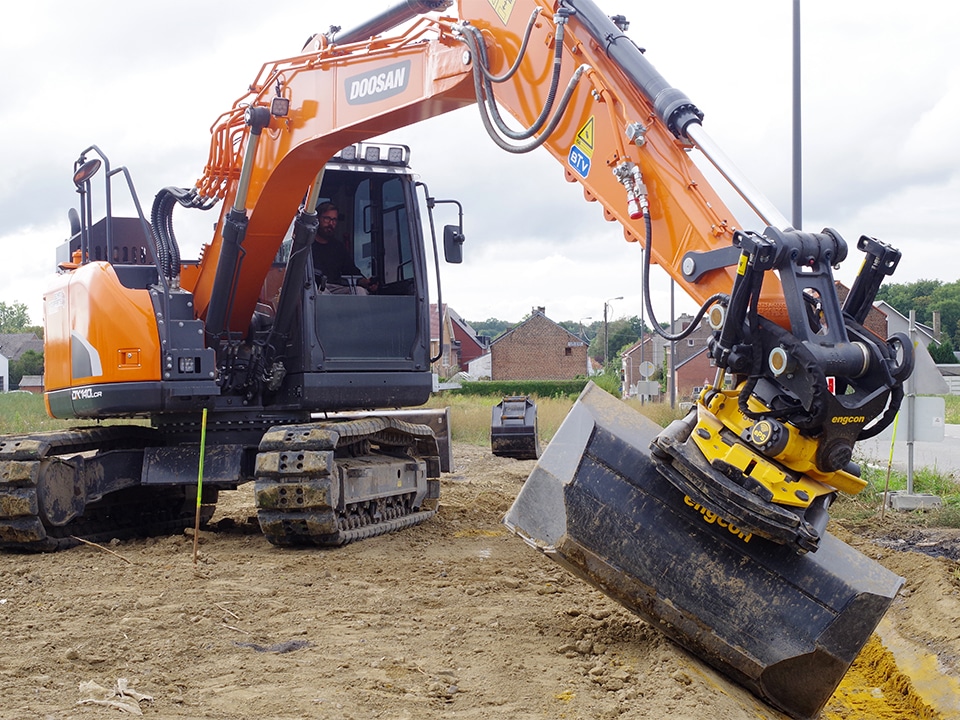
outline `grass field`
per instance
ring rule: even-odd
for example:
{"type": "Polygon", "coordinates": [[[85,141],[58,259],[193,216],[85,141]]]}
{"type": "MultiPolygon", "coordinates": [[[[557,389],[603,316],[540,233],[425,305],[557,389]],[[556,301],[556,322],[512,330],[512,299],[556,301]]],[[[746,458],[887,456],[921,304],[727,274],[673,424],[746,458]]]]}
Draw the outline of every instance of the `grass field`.
{"type": "Polygon", "coordinates": [[[954,395],[943,396],[945,400],[945,422],[948,424],[960,424],[960,396],[954,395]]]}
{"type": "MultiPolygon", "coordinates": [[[[497,400],[489,397],[440,394],[435,396],[426,404],[430,407],[450,407],[453,440],[489,447],[491,412],[497,400]]],[[[14,434],[94,424],[94,421],[54,420],[46,415],[42,396],[20,393],[0,394],[0,434],[14,434]]],[[[960,479],[954,474],[921,467],[914,473],[914,488],[916,492],[935,494],[943,499],[944,507],[938,511],[910,514],[916,517],[906,519],[920,525],[960,527],[960,479]]],[[[863,519],[876,514],[882,506],[884,490],[905,490],[907,478],[903,473],[891,471],[888,478],[887,468],[863,464],[862,475],[868,482],[868,487],[855,498],[843,498],[835,505],[832,516],[863,519]]],[[[573,399],[533,398],[537,405],[538,429],[542,447],[549,443],[573,405],[573,399]]],[[[679,412],[663,404],[626,402],[663,427],[679,416],[679,412]]],[[[946,422],[960,424],[960,397],[946,396],[946,422]]]]}
{"type": "Polygon", "coordinates": [[[5,434],[30,432],[63,428],[81,424],[74,421],[62,421],[49,418],[46,413],[42,396],[28,393],[17,392],[13,393],[0,394],[0,433],[5,434]]]}

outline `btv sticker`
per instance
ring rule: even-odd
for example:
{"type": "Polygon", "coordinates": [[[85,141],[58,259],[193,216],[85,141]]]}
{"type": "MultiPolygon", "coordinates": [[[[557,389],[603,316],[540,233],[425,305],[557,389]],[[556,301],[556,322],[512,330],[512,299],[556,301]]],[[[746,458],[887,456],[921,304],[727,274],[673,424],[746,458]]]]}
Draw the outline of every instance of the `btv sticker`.
{"type": "Polygon", "coordinates": [[[568,157],[568,163],[581,177],[585,178],[589,175],[594,148],[594,116],[591,116],[578,131],[575,137],[575,143],[571,148],[568,157]]]}
{"type": "Polygon", "coordinates": [[[345,82],[345,90],[347,102],[352,105],[373,103],[402,93],[408,86],[411,61],[407,60],[347,78],[345,82]]]}

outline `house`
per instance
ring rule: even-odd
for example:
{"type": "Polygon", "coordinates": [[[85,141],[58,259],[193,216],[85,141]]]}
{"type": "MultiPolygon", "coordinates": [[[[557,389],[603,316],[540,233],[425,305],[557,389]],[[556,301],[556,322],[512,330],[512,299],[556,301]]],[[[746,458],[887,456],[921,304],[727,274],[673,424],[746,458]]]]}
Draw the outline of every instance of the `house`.
{"type": "Polygon", "coordinates": [[[529,317],[500,336],[491,345],[491,380],[541,380],[571,379],[588,374],[587,342],[546,317],[544,307],[537,307],[529,317]]]}
{"type": "Polygon", "coordinates": [[[488,352],[472,360],[467,365],[467,372],[470,377],[476,380],[490,380],[492,368],[491,365],[491,353],[488,352]]]}
{"type": "Polygon", "coordinates": [[[476,331],[451,308],[447,307],[453,332],[454,348],[458,356],[457,363],[460,368],[465,368],[474,360],[489,352],[489,339],[478,335],[476,331]]]}
{"type": "MultiPolygon", "coordinates": [[[[709,363],[709,357],[706,352],[713,331],[705,320],[684,339],[671,342],[654,332],[647,332],[632,346],[622,354],[622,372],[624,391],[628,396],[639,381],[652,380],[659,376],[655,371],[666,366],[668,370],[671,365],[671,352],[673,356],[672,368],[678,373],[683,366],[695,356],[699,359],[684,370],[683,380],[676,378],[677,395],[681,397],[692,388],[703,384],[703,377],[693,380],[686,375],[690,373],[701,373],[703,363],[709,363]]],[[[675,335],[688,329],[694,318],[685,313],[676,318],[667,333],[675,335]]],[[[708,370],[707,376],[712,380],[716,372],[715,368],[708,370]]]]}
{"type": "Polygon", "coordinates": [[[451,321],[446,303],[442,307],[442,312],[438,310],[438,304],[430,304],[430,357],[438,359],[433,362],[432,371],[441,377],[447,378],[459,371],[453,344],[454,335],[451,321]]]}
{"type": "Polygon", "coordinates": [[[20,359],[24,353],[31,350],[43,354],[43,342],[33,333],[11,333],[9,334],[0,334],[0,375],[0,388],[4,392],[10,391],[9,381],[10,375],[10,364],[20,359]]]}
{"type": "Polygon", "coordinates": [[[915,365],[908,387],[917,394],[926,395],[954,394],[954,388],[960,389],[960,384],[943,376],[949,375],[951,366],[937,365],[927,349],[931,342],[939,344],[938,333],[932,327],[914,322],[911,335],[911,324],[908,318],[884,301],[876,301],[873,308],[884,314],[886,322],[886,331],[883,337],[890,337],[897,333],[902,333],[912,339],[915,351],[914,361],[915,365]]]}
{"type": "Polygon", "coordinates": [[[44,389],[44,383],[43,376],[29,375],[25,375],[21,378],[18,389],[30,392],[34,394],[42,394],[44,389]]]}
{"type": "Polygon", "coordinates": [[[694,392],[705,385],[714,383],[716,379],[716,368],[706,346],[702,346],[698,352],[677,364],[675,369],[676,387],[676,396],[678,400],[693,400],[694,392]]]}
{"type": "Polygon", "coordinates": [[[467,368],[469,363],[488,352],[489,345],[486,338],[478,336],[475,330],[448,305],[444,303],[442,317],[436,304],[430,304],[430,320],[431,336],[430,347],[431,357],[440,357],[433,365],[433,372],[442,377],[450,377],[467,368]]]}
{"type": "MultiPolygon", "coordinates": [[[[883,314],[885,321],[881,337],[887,338],[898,332],[910,335],[910,322],[908,317],[902,314],[884,300],[874,302],[874,309],[883,314]]],[[[932,342],[941,343],[937,332],[930,326],[915,321],[914,326],[915,334],[913,339],[921,344],[926,348],[932,342]]]]}

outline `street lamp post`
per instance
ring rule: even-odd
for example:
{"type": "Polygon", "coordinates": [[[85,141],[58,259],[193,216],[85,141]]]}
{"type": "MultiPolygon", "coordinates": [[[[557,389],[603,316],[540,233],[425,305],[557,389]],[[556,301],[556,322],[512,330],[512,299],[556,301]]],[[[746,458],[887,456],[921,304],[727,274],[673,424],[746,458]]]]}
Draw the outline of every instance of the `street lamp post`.
{"type": "Polygon", "coordinates": [[[604,368],[605,370],[608,360],[608,354],[609,350],[608,345],[608,309],[609,303],[615,300],[622,300],[624,296],[619,296],[617,297],[608,299],[604,304],[604,320],[603,318],[604,326],[604,368]]]}

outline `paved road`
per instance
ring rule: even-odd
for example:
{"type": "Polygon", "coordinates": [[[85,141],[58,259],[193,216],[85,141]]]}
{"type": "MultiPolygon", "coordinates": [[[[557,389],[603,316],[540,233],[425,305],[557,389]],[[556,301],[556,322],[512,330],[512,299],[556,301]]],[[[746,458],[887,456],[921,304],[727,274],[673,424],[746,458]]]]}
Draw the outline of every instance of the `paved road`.
{"type": "MultiPolygon", "coordinates": [[[[960,477],[960,425],[946,424],[944,428],[944,440],[940,442],[914,442],[914,470],[925,467],[934,468],[943,472],[951,472],[960,477]]],[[[855,457],[865,458],[886,467],[890,457],[891,443],[889,439],[874,439],[858,443],[855,452],[855,457]]],[[[905,472],[908,462],[908,446],[906,442],[899,439],[893,445],[893,468],[905,472]]]]}

